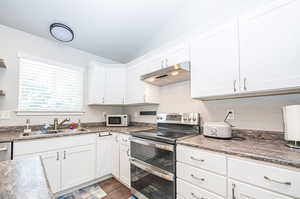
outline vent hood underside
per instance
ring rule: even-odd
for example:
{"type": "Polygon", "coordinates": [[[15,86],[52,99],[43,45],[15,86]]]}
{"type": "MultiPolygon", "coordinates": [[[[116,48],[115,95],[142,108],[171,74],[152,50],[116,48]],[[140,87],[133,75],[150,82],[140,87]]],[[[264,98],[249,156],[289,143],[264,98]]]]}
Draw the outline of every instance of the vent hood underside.
{"type": "Polygon", "coordinates": [[[178,64],[161,69],[147,74],[141,76],[141,80],[142,80],[150,84],[158,86],[162,86],[174,83],[183,81],[190,80],[190,62],[185,62],[178,64]]]}

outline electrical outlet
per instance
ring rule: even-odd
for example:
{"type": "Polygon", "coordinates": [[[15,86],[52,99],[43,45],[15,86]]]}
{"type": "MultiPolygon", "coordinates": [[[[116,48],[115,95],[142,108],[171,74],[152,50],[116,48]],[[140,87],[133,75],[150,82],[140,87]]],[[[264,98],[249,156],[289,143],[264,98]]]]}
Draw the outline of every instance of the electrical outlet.
{"type": "Polygon", "coordinates": [[[226,115],[228,115],[227,120],[232,121],[236,120],[235,119],[235,113],[233,109],[229,109],[226,111],[226,115]]]}
{"type": "Polygon", "coordinates": [[[138,116],[138,112],[134,112],[134,117],[137,118],[138,116]]]}

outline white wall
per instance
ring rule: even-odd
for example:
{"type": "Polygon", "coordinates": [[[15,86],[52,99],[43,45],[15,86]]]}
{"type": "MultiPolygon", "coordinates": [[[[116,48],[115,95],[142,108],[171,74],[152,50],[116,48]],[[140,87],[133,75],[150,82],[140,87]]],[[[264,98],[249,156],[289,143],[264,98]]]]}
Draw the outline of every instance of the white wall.
{"type": "Polygon", "coordinates": [[[194,100],[190,98],[190,81],[183,82],[166,86],[161,88],[161,103],[157,106],[147,106],[127,107],[124,111],[131,115],[132,121],[155,123],[155,116],[142,116],[134,117],[134,113],[145,110],[149,111],[156,110],[159,112],[200,112],[202,121],[223,121],[226,114],[226,109],[234,109],[235,113],[235,119],[232,124],[241,129],[271,130],[272,131],[283,131],[282,124],[283,124],[281,108],[286,105],[300,104],[300,94],[286,95],[276,96],[260,97],[237,99],[206,101],[194,100]]]}
{"type": "MultiPolygon", "coordinates": [[[[17,109],[18,99],[18,63],[17,54],[20,52],[25,53],[29,55],[51,60],[61,63],[70,64],[86,68],[90,61],[96,61],[106,63],[117,63],[110,60],[87,53],[73,48],[68,47],[59,42],[47,40],[30,34],[0,25],[0,58],[4,59],[7,66],[7,70],[1,69],[0,72],[0,89],[4,89],[6,93],[6,96],[0,98],[0,110],[9,110],[11,114],[11,118],[8,120],[0,120],[0,126],[15,125],[22,125],[25,123],[25,119],[30,118],[32,124],[42,124],[46,122],[52,122],[54,117],[55,116],[16,116],[14,111],[17,109]]],[[[114,114],[115,113],[122,113],[123,109],[119,107],[88,107],[87,104],[87,73],[85,73],[84,84],[84,108],[85,114],[81,116],[72,116],[71,119],[75,121],[79,118],[84,122],[98,122],[103,121],[103,112],[114,114]]],[[[57,118],[63,118],[67,116],[61,116],[57,118]]]]}

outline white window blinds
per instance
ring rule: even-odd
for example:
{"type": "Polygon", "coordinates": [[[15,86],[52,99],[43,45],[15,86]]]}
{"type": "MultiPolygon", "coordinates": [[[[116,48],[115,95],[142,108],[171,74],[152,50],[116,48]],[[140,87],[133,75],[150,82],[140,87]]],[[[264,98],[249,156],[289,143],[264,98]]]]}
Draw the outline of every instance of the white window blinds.
{"type": "Polygon", "coordinates": [[[19,100],[18,109],[19,111],[48,112],[81,112],[83,104],[83,71],[81,68],[71,67],[64,67],[57,64],[50,64],[32,60],[20,58],[19,83],[19,100]]]}

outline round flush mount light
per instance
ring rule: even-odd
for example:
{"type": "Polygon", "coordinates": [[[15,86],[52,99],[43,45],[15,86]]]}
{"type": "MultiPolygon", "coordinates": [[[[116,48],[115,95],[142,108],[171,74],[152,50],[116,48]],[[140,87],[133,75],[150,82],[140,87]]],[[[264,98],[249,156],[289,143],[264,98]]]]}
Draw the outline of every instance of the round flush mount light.
{"type": "Polygon", "coordinates": [[[66,25],[59,23],[54,23],[50,25],[50,34],[57,40],[64,42],[71,42],[74,38],[74,34],[71,28],[66,25]]]}

